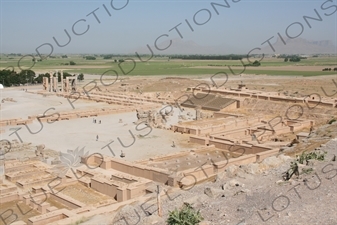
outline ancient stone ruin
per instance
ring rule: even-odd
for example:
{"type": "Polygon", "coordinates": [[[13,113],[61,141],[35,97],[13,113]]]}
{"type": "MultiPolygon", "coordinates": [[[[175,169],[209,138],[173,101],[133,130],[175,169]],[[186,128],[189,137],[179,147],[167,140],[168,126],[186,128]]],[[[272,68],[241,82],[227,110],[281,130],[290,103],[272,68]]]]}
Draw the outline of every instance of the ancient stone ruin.
{"type": "Polygon", "coordinates": [[[173,116],[173,111],[169,111],[167,108],[165,111],[148,110],[146,111],[140,110],[136,110],[137,120],[136,124],[143,123],[150,125],[152,127],[156,128],[160,128],[165,127],[167,120],[169,116],[173,116]]]}
{"type": "Polygon", "coordinates": [[[61,75],[61,82],[58,82],[58,71],[56,71],[56,77],[54,77],[52,71],[50,74],[53,76],[49,78],[47,77],[43,77],[43,79],[42,86],[44,91],[51,92],[64,92],[68,93],[75,92],[77,89],[76,84],[77,86],[77,76],[71,77],[66,77],[64,80],[63,76],[63,72],[62,69],[60,73],[61,75]]]}
{"type": "MultiPolygon", "coordinates": [[[[117,106],[113,108],[90,108],[61,112],[51,115],[31,115],[26,119],[17,118],[0,121],[1,127],[31,124],[37,117],[41,123],[51,123],[63,120],[66,124],[72,120],[119,114],[112,126],[124,126],[128,121],[119,116],[125,112],[135,115],[133,123],[137,125],[143,123],[168,135],[177,135],[175,139],[168,142],[172,151],[180,148],[181,142],[178,137],[186,137],[188,141],[184,144],[190,149],[149,157],[141,160],[127,161],[128,154],[121,150],[119,154],[107,156],[102,154],[90,154],[82,149],[71,151],[52,151],[43,144],[35,146],[29,143],[21,143],[17,141],[2,142],[0,146],[0,201],[3,211],[12,210],[17,216],[15,224],[37,225],[50,223],[59,224],[74,224],[82,218],[89,218],[95,215],[113,212],[122,206],[129,205],[141,198],[146,198],[155,194],[157,185],[174,190],[185,189],[206,181],[212,181],[231,166],[237,166],[260,162],[268,157],[280,154],[287,148],[297,145],[300,141],[304,140],[315,130],[315,126],[321,121],[331,117],[331,109],[336,109],[336,99],[324,98],[320,100],[318,115],[294,119],[280,115],[274,122],[269,121],[271,116],[285,108],[288,103],[304,104],[315,104],[319,101],[312,96],[304,99],[263,92],[250,91],[244,84],[232,90],[214,88],[209,90],[189,88],[187,93],[196,92],[191,98],[177,104],[177,99],[170,93],[125,93],[94,90],[90,98],[83,93],[75,98],[93,103],[104,103],[117,106]],[[274,108],[267,108],[264,104],[272,102],[274,108]],[[19,212],[25,209],[25,215],[19,212]],[[253,110],[260,112],[254,114],[253,110]]],[[[50,79],[45,77],[43,81],[43,93],[56,92],[55,97],[73,99],[71,92],[76,91],[76,78],[68,77],[61,82],[61,89],[56,77],[50,79]]]]}

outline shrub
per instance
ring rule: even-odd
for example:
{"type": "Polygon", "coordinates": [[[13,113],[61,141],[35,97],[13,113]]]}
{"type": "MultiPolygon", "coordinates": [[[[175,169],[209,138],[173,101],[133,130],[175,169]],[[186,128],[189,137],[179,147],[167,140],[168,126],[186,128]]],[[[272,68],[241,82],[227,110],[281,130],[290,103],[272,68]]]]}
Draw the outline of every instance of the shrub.
{"type": "Polygon", "coordinates": [[[313,151],[315,152],[305,153],[304,151],[299,157],[297,154],[297,159],[296,159],[300,164],[304,164],[304,161],[306,161],[306,162],[311,159],[319,160],[320,161],[324,161],[324,160],[326,153],[327,152],[322,153],[318,152],[313,151]]]}
{"type": "Polygon", "coordinates": [[[310,168],[305,169],[307,168],[302,168],[302,172],[306,174],[310,174],[313,170],[314,169],[310,168]]]}
{"type": "Polygon", "coordinates": [[[85,59],[88,60],[96,60],[96,57],[92,56],[85,56],[85,59]]]}
{"type": "Polygon", "coordinates": [[[262,64],[258,61],[256,60],[252,63],[247,64],[244,66],[252,66],[257,67],[261,65],[262,64]]]}
{"type": "Polygon", "coordinates": [[[297,162],[293,161],[295,162],[291,162],[290,167],[282,176],[283,178],[283,180],[287,181],[291,179],[291,177],[295,174],[297,176],[299,176],[298,166],[297,162]]]}
{"type": "Polygon", "coordinates": [[[203,217],[201,215],[199,210],[197,211],[192,207],[188,204],[186,202],[180,210],[176,209],[173,211],[169,213],[169,218],[168,216],[167,223],[170,225],[195,225],[202,221],[203,219],[203,217]]]}
{"type": "Polygon", "coordinates": [[[337,121],[336,119],[333,119],[329,121],[328,124],[331,124],[335,122],[336,121],[337,121]]]}
{"type": "Polygon", "coordinates": [[[82,80],[84,80],[84,76],[83,73],[82,73],[78,75],[77,79],[81,81],[82,80]]]}

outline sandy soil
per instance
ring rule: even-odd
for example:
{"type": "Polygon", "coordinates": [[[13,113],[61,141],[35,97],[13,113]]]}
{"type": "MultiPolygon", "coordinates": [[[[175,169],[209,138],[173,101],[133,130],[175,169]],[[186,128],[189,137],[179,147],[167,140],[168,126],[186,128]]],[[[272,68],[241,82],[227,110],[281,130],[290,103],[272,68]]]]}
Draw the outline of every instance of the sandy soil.
{"type": "MultiPolygon", "coordinates": [[[[246,67],[246,69],[253,70],[266,70],[285,71],[322,71],[322,69],[327,68],[327,67],[328,66],[261,66],[259,67],[246,67]]],[[[199,68],[208,69],[212,68],[217,69],[228,69],[228,67],[226,66],[196,66],[192,68],[199,68]]],[[[333,69],[335,67],[328,67],[333,69]]],[[[238,67],[238,68],[242,68],[242,66],[238,67]]],[[[235,68],[237,67],[233,67],[231,68],[235,68]]],[[[337,76],[337,71],[336,74],[337,76]]]]}
{"type": "Polygon", "coordinates": [[[21,220],[27,223],[29,218],[35,216],[40,215],[40,213],[36,210],[32,209],[21,201],[11,201],[13,202],[2,203],[0,208],[2,213],[1,216],[5,219],[6,223],[5,224],[3,220],[0,220],[0,225],[8,225],[9,222],[14,220],[15,219],[14,216],[10,217],[12,212],[14,215],[15,213],[18,217],[18,220],[21,220]]]}
{"type": "Polygon", "coordinates": [[[108,196],[102,194],[92,189],[84,187],[83,185],[79,184],[76,184],[68,186],[61,188],[56,188],[57,191],[61,191],[62,194],[69,196],[87,205],[94,204],[105,201],[110,200],[112,201],[112,198],[108,196]]]}
{"type": "MultiPolygon", "coordinates": [[[[79,148],[85,148],[85,152],[94,153],[98,152],[108,156],[119,156],[122,150],[126,155],[125,160],[131,161],[145,159],[161,154],[165,154],[190,149],[195,146],[187,144],[189,136],[175,133],[168,130],[146,128],[141,126],[138,127],[133,123],[137,121],[136,112],[130,112],[128,113],[114,114],[96,117],[97,121],[101,120],[102,124],[93,123],[93,118],[84,118],[60,121],[51,124],[45,123],[41,124],[35,119],[33,123],[26,126],[8,126],[4,128],[5,132],[0,134],[1,138],[11,140],[16,139],[34,145],[45,144],[46,149],[51,149],[58,152],[65,152],[79,148]],[[18,132],[19,137],[10,129],[21,128],[18,132]],[[176,148],[171,147],[173,139],[175,142],[176,148]],[[118,123],[121,118],[124,123],[118,123]],[[111,152],[107,146],[108,144],[111,148],[111,152]],[[96,141],[97,134],[100,138],[96,141]],[[143,137],[138,135],[146,135],[143,137]]],[[[72,109],[67,99],[53,96],[42,97],[41,95],[30,94],[18,89],[6,89],[2,91],[2,97],[11,96],[18,102],[6,102],[2,104],[1,119],[15,118],[17,117],[26,118],[30,115],[43,114],[47,109],[54,108],[45,114],[50,114],[62,111],[71,111],[72,109]]],[[[76,109],[88,109],[94,104],[98,108],[117,107],[121,107],[102,103],[83,101],[79,100],[73,103],[76,109]]],[[[168,125],[177,123],[180,110],[176,108],[173,117],[168,119],[168,125]]],[[[194,110],[186,110],[183,114],[185,114],[189,111],[193,114],[194,110]]],[[[165,106],[156,109],[159,110],[165,106]]]]}
{"type": "MultiPolygon", "coordinates": [[[[312,174],[304,175],[287,183],[280,183],[281,175],[289,166],[291,159],[281,157],[277,162],[283,162],[271,167],[268,163],[262,164],[263,170],[252,173],[248,171],[249,167],[242,167],[234,168],[239,171],[236,175],[226,173],[218,177],[217,182],[201,185],[188,192],[179,190],[172,196],[183,195],[175,201],[165,200],[165,216],[176,207],[180,207],[184,201],[191,202],[211,224],[239,224],[263,224],[257,212],[262,212],[264,218],[274,216],[265,224],[333,224],[337,222],[336,211],[336,178],[326,179],[331,173],[320,173],[324,178],[322,182],[322,188],[315,192],[310,192],[306,190],[305,178],[310,181],[309,185],[317,184],[312,174]],[[298,199],[296,193],[289,194],[292,204],[288,207],[282,201],[277,207],[288,208],[282,211],[273,210],[271,204],[261,207],[260,198],[268,195],[268,190],[272,190],[271,196],[277,196],[288,193],[291,188],[299,184],[303,194],[302,199],[298,199]],[[212,188],[216,197],[211,198],[203,193],[206,187],[212,188]],[[238,186],[229,184],[233,178],[237,179],[238,186]],[[327,203],[322,206],[320,202],[327,203]]],[[[125,160],[133,161],[184,150],[188,150],[201,146],[188,143],[189,135],[184,135],[161,129],[138,129],[134,123],[137,119],[135,112],[117,114],[97,117],[96,120],[102,120],[101,124],[93,123],[93,118],[84,118],[52,123],[44,123],[42,127],[37,121],[26,126],[10,126],[2,128],[1,139],[11,140],[16,139],[34,145],[45,144],[47,149],[64,152],[78,148],[84,148],[85,152],[119,156],[122,149],[126,155],[125,160]],[[18,136],[14,133],[13,128],[19,128],[18,136]],[[177,144],[175,148],[171,147],[173,141],[177,144]],[[121,118],[124,123],[118,123],[121,118]],[[99,139],[95,140],[98,134],[99,139]]],[[[261,76],[243,75],[241,76],[230,76],[224,88],[236,87],[239,83],[245,83],[250,90],[276,91],[297,95],[316,93],[325,96],[323,89],[334,97],[337,87],[333,80],[334,76],[310,77],[301,77],[261,76]]],[[[73,110],[66,99],[53,96],[45,97],[24,92],[19,88],[8,88],[1,90],[1,99],[8,97],[14,98],[15,102],[6,102],[1,104],[1,120],[8,118],[19,117],[26,118],[30,115],[43,114],[47,109],[56,108],[50,112],[73,110]]],[[[208,76],[193,76],[194,80],[184,79],[165,79],[156,76],[154,77],[139,77],[128,80],[128,91],[135,94],[141,90],[145,90],[153,92],[160,91],[162,95],[173,95],[177,98],[188,87],[211,81],[208,76]]],[[[79,109],[87,109],[93,107],[117,107],[112,105],[78,100],[73,104],[79,109]]],[[[321,171],[324,166],[332,162],[328,161],[336,153],[336,141],[329,145],[329,154],[325,162],[315,164],[315,171],[321,171]]],[[[143,213],[144,220],[143,224],[152,224],[147,220],[158,220],[157,225],[165,224],[162,219],[154,217],[146,217],[143,213]]],[[[317,133],[316,141],[320,144],[321,139],[330,140],[332,136],[317,133]]],[[[169,117],[169,124],[177,123],[179,112],[176,108],[173,117],[169,117]]],[[[99,224],[116,224],[111,221],[112,215],[107,215],[99,224]]],[[[110,91],[120,90],[122,82],[107,88],[110,91]]],[[[298,146],[304,149],[310,149],[318,147],[304,143],[298,146]]],[[[96,76],[89,76],[81,83],[82,87],[89,82],[91,78],[100,79],[96,76]]],[[[39,86],[32,86],[27,89],[43,89],[39,86]]],[[[68,189],[71,195],[79,189],[68,189]]],[[[92,196],[87,198],[88,204],[92,200],[92,196]]],[[[186,115],[188,111],[194,114],[194,110],[185,110],[186,115]]],[[[83,198],[83,193],[77,197],[83,198]]],[[[139,205],[133,206],[138,210],[139,205]]],[[[336,132],[336,127],[331,132],[336,132]]],[[[216,81],[224,81],[223,78],[216,81]]],[[[331,165],[335,168],[335,162],[331,165]]],[[[98,224],[98,221],[90,223],[98,224]]]]}
{"type": "MultiPolygon", "coordinates": [[[[44,143],[48,149],[65,152],[69,149],[73,149],[85,147],[86,151],[93,153],[98,152],[109,155],[114,154],[118,156],[122,149],[126,155],[125,160],[137,160],[154,156],[160,154],[164,154],[193,148],[193,146],[188,144],[188,136],[172,133],[171,131],[154,129],[144,138],[137,137],[140,134],[146,134],[149,130],[149,128],[142,131],[136,130],[136,126],[132,123],[137,120],[135,111],[128,113],[118,114],[99,117],[97,120],[102,120],[102,124],[95,124],[92,122],[93,118],[88,118],[76,119],[68,121],[61,121],[50,124],[44,123],[42,129],[40,124],[36,121],[32,124],[27,125],[31,132],[24,126],[19,126],[16,128],[22,128],[17,132],[23,142],[30,142],[35,145],[44,143]],[[172,140],[174,140],[178,148],[171,148],[172,140]],[[113,153],[106,147],[109,143],[113,153]],[[123,119],[123,123],[118,123],[119,119],[123,119]],[[100,137],[96,142],[96,135],[100,137]],[[135,142],[132,136],[131,133],[135,136],[135,142]],[[127,146],[131,147],[123,147],[122,143],[127,146]]],[[[244,75],[240,76],[230,76],[224,88],[235,87],[242,82],[250,89],[256,90],[288,92],[290,94],[297,92],[296,96],[314,93],[318,93],[322,96],[325,96],[322,87],[329,94],[336,93],[337,88],[334,83],[331,76],[313,77],[294,77],[290,78],[279,76],[262,76],[244,75]]],[[[21,86],[16,88],[7,88],[1,91],[1,99],[10,97],[18,102],[6,102],[1,104],[1,109],[0,113],[1,119],[6,119],[19,117],[26,118],[30,115],[42,114],[48,109],[50,114],[62,111],[69,111],[73,110],[67,99],[54,96],[43,97],[42,95],[29,94],[21,90],[21,86]]],[[[155,91],[159,86],[161,90],[164,86],[166,90],[160,91],[162,95],[172,95],[177,98],[183,95],[187,87],[196,86],[201,83],[211,83],[209,76],[196,76],[194,80],[188,79],[165,79],[161,76],[156,77],[139,77],[126,80],[122,82],[117,82],[113,85],[106,88],[112,91],[120,90],[121,83],[128,82],[129,91],[135,93],[139,92],[138,86],[141,90],[155,91]]],[[[75,110],[92,108],[120,107],[108,104],[78,100],[73,103],[76,108],[75,110]]],[[[5,132],[0,135],[2,139],[18,139],[11,127],[6,127],[5,132]]],[[[79,84],[83,86],[95,78],[99,79],[99,77],[93,75],[85,78],[87,79],[79,84]]],[[[179,115],[179,109],[174,109],[177,110],[169,123],[173,124],[177,122],[177,115],[179,115]]],[[[28,89],[36,90],[40,90],[41,86],[29,86],[28,89]]],[[[220,83],[225,82],[221,78],[214,81],[220,83]]],[[[193,109],[190,113],[194,113],[193,109]]]]}
{"type": "MultiPolygon", "coordinates": [[[[119,218],[128,218],[128,223],[143,225],[149,224],[166,225],[165,221],[168,217],[169,212],[181,207],[185,203],[190,204],[195,210],[199,210],[207,225],[220,225],[224,224],[237,225],[246,225],[265,224],[269,225],[282,224],[302,225],[307,224],[329,224],[333,225],[337,223],[337,190],[336,161],[330,161],[337,152],[337,139],[333,139],[321,147],[321,152],[327,151],[324,161],[312,160],[310,166],[300,165],[300,176],[294,176],[288,181],[282,180],[282,174],[290,168],[290,163],[296,159],[281,155],[268,158],[260,163],[254,163],[243,166],[232,166],[225,172],[217,176],[216,181],[193,186],[187,190],[170,191],[162,196],[163,216],[159,218],[155,192],[151,201],[143,202],[122,208],[111,221],[111,214],[95,217],[83,224],[89,224],[94,221],[100,221],[104,224],[121,225],[125,222],[119,218]],[[301,168],[312,168],[312,172],[305,173],[301,168]],[[146,208],[152,215],[146,215],[142,209],[146,208]],[[137,216],[134,211],[139,212],[137,216]]],[[[312,135],[307,141],[323,137],[312,135]]],[[[168,190],[167,186],[161,188],[168,190]]]]}

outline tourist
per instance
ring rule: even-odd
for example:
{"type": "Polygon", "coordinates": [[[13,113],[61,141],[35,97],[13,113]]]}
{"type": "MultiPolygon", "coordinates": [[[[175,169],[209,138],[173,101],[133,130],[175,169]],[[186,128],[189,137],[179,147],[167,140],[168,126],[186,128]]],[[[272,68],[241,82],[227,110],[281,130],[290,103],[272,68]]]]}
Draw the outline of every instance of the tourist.
{"type": "Polygon", "coordinates": [[[98,141],[98,137],[99,138],[97,134],[96,139],[96,141],[98,141]]]}

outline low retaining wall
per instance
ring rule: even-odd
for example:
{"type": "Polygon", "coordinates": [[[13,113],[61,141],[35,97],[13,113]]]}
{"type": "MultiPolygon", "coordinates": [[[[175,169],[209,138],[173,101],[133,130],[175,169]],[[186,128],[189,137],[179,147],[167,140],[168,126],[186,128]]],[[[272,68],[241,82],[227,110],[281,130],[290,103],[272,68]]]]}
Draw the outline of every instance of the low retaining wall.
{"type": "Polygon", "coordinates": [[[74,199],[70,197],[59,192],[55,194],[51,193],[49,194],[51,199],[53,199],[73,209],[78,209],[76,208],[84,207],[85,205],[85,204],[74,199]]]}
{"type": "Polygon", "coordinates": [[[256,162],[260,162],[266,158],[269,158],[267,157],[278,155],[280,151],[279,149],[271,149],[273,150],[264,151],[266,152],[261,152],[256,154],[256,162]]]}
{"type": "Polygon", "coordinates": [[[71,217],[76,215],[76,214],[66,209],[59,209],[45,214],[43,215],[35,216],[28,219],[28,225],[44,225],[60,220],[71,217]]]}
{"type": "Polygon", "coordinates": [[[19,200],[20,197],[17,192],[13,192],[11,193],[7,193],[0,196],[0,204],[2,204],[8,202],[19,200]]]}
{"type": "MultiPolygon", "coordinates": [[[[112,169],[135,176],[141,177],[166,184],[168,183],[169,172],[163,169],[155,168],[142,165],[136,164],[122,160],[110,157],[105,157],[103,162],[100,166],[101,168],[106,169],[112,169]]],[[[82,158],[82,163],[86,162],[88,164],[86,165],[91,165],[97,161],[96,157],[97,158],[102,159],[97,156],[92,156],[88,159],[82,158]]]]}
{"type": "Polygon", "coordinates": [[[222,161],[214,163],[215,169],[215,173],[217,173],[224,172],[224,171],[228,166],[233,165],[242,165],[256,162],[256,155],[254,154],[250,154],[248,155],[244,155],[237,158],[231,158],[227,160],[222,161]]]}

